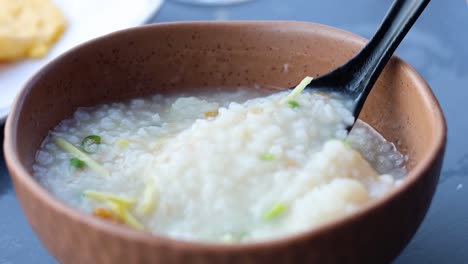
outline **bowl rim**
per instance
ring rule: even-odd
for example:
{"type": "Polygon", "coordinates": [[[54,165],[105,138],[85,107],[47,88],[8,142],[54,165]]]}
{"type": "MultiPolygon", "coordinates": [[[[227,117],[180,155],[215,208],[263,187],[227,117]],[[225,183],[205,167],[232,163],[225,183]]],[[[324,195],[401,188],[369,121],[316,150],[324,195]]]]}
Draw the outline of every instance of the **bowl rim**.
{"type": "Polygon", "coordinates": [[[366,44],[366,39],[353,33],[329,26],[312,22],[270,20],[266,21],[186,21],[151,24],[117,31],[88,41],[69,50],[50,62],[33,75],[23,86],[15,100],[5,126],[4,148],[5,158],[11,177],[22,184],[34,198],[47,205],[49,209],[54,210],[62,216],[105,234],[136,242],[158,247],[162,246],[180,250],[212,252],[222,251],[231,253],[252,251],[279,248],[292,243],[299,243],[328,232],[345,224],[356,221],[371,212],[383,206],[418,182],[424,173],[443,151],[446,143],[446,122],[439,104],[425,80],[420,76],[414,68],[396,56],[392,58],[399,66],[401,70],[408,74],[415,86],[420,92],[426,104],[430,106],[431,113],[435,122],[435,139],[430,148],[406,177],[402,183],[384,196],[367,204],[355,212],[320,225],[320,226],[282,237],[258,241],[233,244],[182,240],[152,233],[135,230],[128,227],[111,223],[97,218],[81,210],[73,208],[60,200],[42,186],[34,177],[23,164],[18,154],[16,132],[18,128],[20,114],[26,98],[38,79],[62,60],[88,47],[116,36],[129,34],[139,31],[168,28],[173,29],[196,26],[205,28],[210,27],[242,27],[254,25],[266,29],[273,26],[277,29],[293,30],[302,29],[312,30],[317,34],[325,35],[333,39],[344,39],[362,45],[366,44]]]}

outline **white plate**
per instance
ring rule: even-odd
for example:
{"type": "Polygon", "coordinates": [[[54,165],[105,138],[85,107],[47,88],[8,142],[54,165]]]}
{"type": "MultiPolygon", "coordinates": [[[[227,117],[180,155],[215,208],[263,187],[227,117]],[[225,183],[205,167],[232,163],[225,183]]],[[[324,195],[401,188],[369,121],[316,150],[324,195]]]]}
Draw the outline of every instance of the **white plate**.
{"type": "Polygon", "coordinates": [[[26,60],[15,63],[0,64],[0,124],[4,122],[15,97],[23,85],[34,73],[48,62],[65,51],[83,42],[96,37],[118,30],[142,24],[148,20],[162,5],[163,0],[53,0],[62,10],[67,20],[68,25],[64,34],[46,57],[39,60],[26,60]]]}

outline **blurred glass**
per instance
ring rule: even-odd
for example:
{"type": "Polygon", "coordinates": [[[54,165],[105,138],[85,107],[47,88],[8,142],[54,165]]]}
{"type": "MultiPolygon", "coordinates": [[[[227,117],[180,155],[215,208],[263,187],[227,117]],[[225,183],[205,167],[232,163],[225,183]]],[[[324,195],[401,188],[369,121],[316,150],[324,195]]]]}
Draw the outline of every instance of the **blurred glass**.
{"type": "Polygon", "coordinates": [[[250,1],[252,0],[172,0],[174,1],[182,3],[190,4],[203,5],[225,5],[241,3],[250,1]]]}

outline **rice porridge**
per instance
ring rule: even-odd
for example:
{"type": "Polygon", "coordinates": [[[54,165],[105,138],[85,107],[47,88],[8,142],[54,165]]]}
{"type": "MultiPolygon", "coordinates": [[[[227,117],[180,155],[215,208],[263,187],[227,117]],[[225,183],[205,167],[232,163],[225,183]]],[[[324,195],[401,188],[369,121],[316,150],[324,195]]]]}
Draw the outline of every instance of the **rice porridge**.
{"type": "Polygon", "coordinates": [[[72,116],[53,128],[38,150],[33,168],[35,176],[44,187],[66,203],[101,218],[138,229],[179,239],[230,243],[255,241],[275,238],[313,228],[344,215],[351,213],[373,200],[377,199],[396,186],[406,173],[404,157],[368,125],[359,120],[349,135],[345,129],[354,122],[348,101],[313,92],[281,92],[266,96],[253,88],[238,91],[192,94],[173,96],[155,96],[79,109],[72,116]]]}

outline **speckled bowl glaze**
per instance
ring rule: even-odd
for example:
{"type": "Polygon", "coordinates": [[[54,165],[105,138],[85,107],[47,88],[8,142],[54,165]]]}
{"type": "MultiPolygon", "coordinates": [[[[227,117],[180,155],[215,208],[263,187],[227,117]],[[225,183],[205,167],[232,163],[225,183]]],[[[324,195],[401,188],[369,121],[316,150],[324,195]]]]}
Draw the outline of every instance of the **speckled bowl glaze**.
{"type": "Polygon", "coordinates": [[[86,43],[64,54],[37,73],[25,86],[15,103],[6,124],[4,150],[19,201],[30,224],[46,248],[62,263],[266,263],[383,263],[391,260],[404,248],[422,221],[429,206],[439,177],[446,139],[445,122],[439,106],[425,81],[407,64],[397,58],[393,58],[371,93],[360,117],[379,131],[409,157],[409,174],[403,184],[383,198],[370,204],[356,213],[326,224],[319,228],[281,239],[249,244],[229,245],[183,242],[153,235],[103,221],[69,207],[54,197],[33,178],[31,169],[36,151],[49,130],[80,106],[90,106],[106,101],[118,100],[147,94],[176,92],[186,89],[211,89],[215,87],[291,87],[307,75],[319,76],[347,60],[364,45],[365,40],[350,33],[322,25],[297,22],[186,22],[152,25],[121,31],[86,43]]]}

